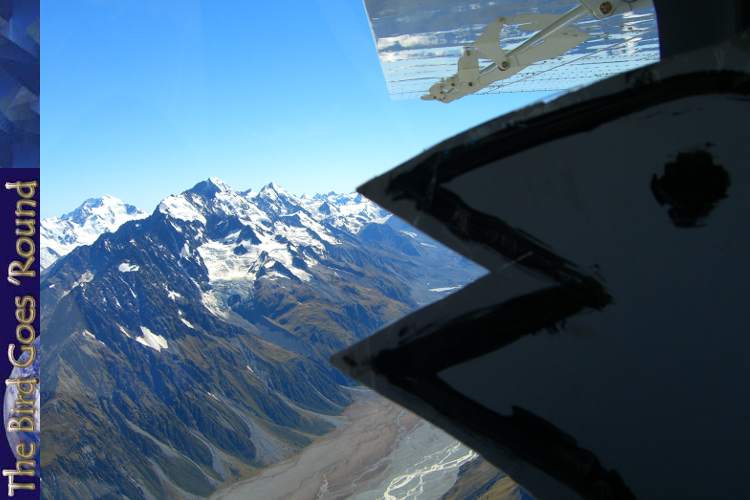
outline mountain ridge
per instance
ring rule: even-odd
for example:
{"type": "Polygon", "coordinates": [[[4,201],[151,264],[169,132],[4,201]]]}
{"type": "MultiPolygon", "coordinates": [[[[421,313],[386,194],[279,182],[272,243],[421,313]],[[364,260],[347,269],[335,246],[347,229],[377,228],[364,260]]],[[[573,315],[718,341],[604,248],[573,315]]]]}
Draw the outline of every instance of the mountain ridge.
{"type": "MultiPolygon", "coordinates": [[[[90,198],[74,209],[61,215],[45,218],[41,220],[42,260],[42,269],[48,268],[54,261],[68,253],[78,246],[92,244],[103,232],[113,232],[126,222],[145,218],[152,214],[110,195],[105,194],[99,197],[90,198]]],[[[357,193],[336,193],[332,191],[324,194],[294,196],[275,182],[268,183],[256,192],[251,189],[236,191],[218,177],[210,177],[177,195],[168,196],[157,204],[157,209],[167,200],[192,192],[210,195],[222,192],[234,192],[243,197],[251,199],[279,190],[285,196],[293,196],[299,202],[304,202],[306,208],[312,208],[321,215],[341,217],[342,206],[353,200],[345,210],[350,213],[359,206],[363,216],[352,227],[357,228],[368,221],[367,216],[384,211],[357,193]],[[331,210],[331,203],[339,205],[331,210]]]]}
{"type": "Polygon", "coordinates": [[[324,195],[325,199],[293,196],[276,185],[253,192],[237,191],[210,178],[179,194],[165,198],[148,217],[125,222],[113,232],[102,233],[93,243],[75,248],[49,268],[42,277],[42,327],[45,334],[45,383],[42,394],[45,450],[42,460],[44,479],[58,498],[94,498],[123,495],[133,498],[192,498],[205,496],[227,482],[284,459],[332,428],[329,416],[339,414],[351,401],[348,380],[328,363],[328,356],[414,309],[443,295],[430,290],[467,283],[483,272],[357,195],[324,195]],[[335,209],[333,215],[318,210],[326,201],[335,209]],[[389,228],[383,231],[367,231],[371,225],[389,228]]]}

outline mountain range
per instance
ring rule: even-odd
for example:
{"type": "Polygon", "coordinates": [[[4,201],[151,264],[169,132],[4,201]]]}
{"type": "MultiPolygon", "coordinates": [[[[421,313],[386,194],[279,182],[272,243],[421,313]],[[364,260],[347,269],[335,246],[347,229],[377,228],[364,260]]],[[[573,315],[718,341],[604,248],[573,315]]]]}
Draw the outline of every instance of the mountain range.
{"type": "Polygon", "coordinates": [[[294,195],[272,183],[255,192],[235,190],[213,177],[184,192],[167,197],[148,215],[111,197],[89,200],[72,213],[42,222],[43,247],[48,256],[42,278],[42,322],[45,366],[41,408],[44,415],[42,467],[46,498],[195,498],[209,496],[216,488],[290,456],[334,427],[333,418],[352,402],[352,383],[327,362],[331,354],[374,332],[378,328],[480,276],[485,271],[453,253],[357,194],[294,195]]]}

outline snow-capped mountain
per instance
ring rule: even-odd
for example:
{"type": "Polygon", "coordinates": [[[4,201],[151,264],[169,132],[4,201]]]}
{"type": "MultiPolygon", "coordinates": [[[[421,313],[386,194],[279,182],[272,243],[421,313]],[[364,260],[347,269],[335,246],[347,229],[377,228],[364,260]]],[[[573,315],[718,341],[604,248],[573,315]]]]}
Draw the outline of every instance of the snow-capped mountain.
{"type": "Polygon", "coordinates": [[[41,406],[45,416],[45,478],[50,490],[78,498],[192,498],[211,494],[221,483],[285,458],[331,428],[330,415],[339,413],[351,402],[350,382],[328,363],[329,356],[410,311],[479,276],[483,271],[356,195],[295,196],[272,183],[257,191],[236,191],[217,179],[209,179],[182,193],[165,198],[147,218],[132,220],[63,256],[42,277],[42,320],[45,337],[45,385],[41,406]],[[93,457],[79,451],[105,449],[107,454],[93,457]],[[66,425],[73,419],[82,426],[66,425]]]}
{"type": "Polygon", "coordinates": [[[342,239],[354,237],[366,224],[384,224],[391,216],[360,195],[328,195],[323,200],[295,196],[273,183],[266,185],[256,193],[250,191],[236,192],[218,179],[212,178],[181,194],[168,197],[159,204],[157,211],[167,217],[175,230],[182,232],[197,228],[181,250],[181,256],[186,259],[200,259],[208,273],[209,282],[241,281],[244,287],[253,283],[256,278],[276,279],[282,277],[304,281],[311,280],[310,269],[327,258],[327,247],[336,247],[342,244],[342,239]],[[221,220],[221,229],[210,231],[203,229],[212,225],[208,221],[221,220]]]}
{"type": "MultiPolygon", "coordinates": [[[[76,209],[62,216],[43,219],[41,226],[42,257],[41,266],[43,270],[78,246],[92,244],[102,233],[114,231],[127,221],[146,218],[149,214],[110,195],[103,195],[102,197],[89,199],[76,209]]],[[[213,185],[222,192],[230,192],[248,201],[255,200],[277,212],[286,208],[282,205],[273,208],[274,200],[292,199],[294,204],[289,207],[302,207],[319,222],[329,224],[355,234],[367,223],[385,223],[391,215],[358,193],[341,194],[333,193],[295,197],[275,183],[270,183],[257,193],[251,191],[235,192],[219,179],[211,177],[206,183],[213,185]]],[[[181,203],[179,196],[169,196],[159,207],[169,211],[171,203],[181,203]]],[[[248,207],[237,205],[236,209],[241,210],[248,207]]],[[[171,210],[180,210],[176,204],[171,210]]]]}
{"type": "Polygon", "coordinates": [[[45,269],[51,265],[58,259],[80,245],[87,245],[93,243],[102,233],[114,231],[127,221],[146,218],[147,214],[113,196],[105,195],[99,198],[88,199],[76,209],[59,217],[42,219],[40,235],[42,249],[41,254],[41,268],[45,269]]]}
{"type": "Polygon", "coordinates": [[[331,192],[327,194],[317,194],[311,199],[305,198],[301,200],[307,208],[317,214],[323,220],[336,227],[343,228],[352,233],[356,234],[366,225],[370,223],[385,223],[391,215],[358,193],[342,194],[331,192]]]}

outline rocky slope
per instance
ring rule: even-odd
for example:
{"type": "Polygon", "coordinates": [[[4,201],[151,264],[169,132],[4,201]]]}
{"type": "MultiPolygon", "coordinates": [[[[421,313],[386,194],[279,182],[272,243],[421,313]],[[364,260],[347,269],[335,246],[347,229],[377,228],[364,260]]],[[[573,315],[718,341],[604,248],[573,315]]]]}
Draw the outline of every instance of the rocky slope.
{"type": "Polygon", "coordinates": [[[508,476],[503,473],[479,456],[474,459],[462,465],[456,482],[450,490],[440,500],[530,500],[534,498],[524,490],[508,476]]]}

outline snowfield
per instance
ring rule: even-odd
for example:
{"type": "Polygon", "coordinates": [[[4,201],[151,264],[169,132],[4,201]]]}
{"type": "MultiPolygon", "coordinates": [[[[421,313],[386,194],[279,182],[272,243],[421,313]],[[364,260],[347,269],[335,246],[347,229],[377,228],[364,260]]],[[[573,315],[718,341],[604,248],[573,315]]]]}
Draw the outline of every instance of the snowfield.
{"type": "Polygon", "coordinates": [[[158,352],[162,349],[168,349],[168,343],[166,339],[160,335],[154,333],[148,328],[144,326],[140,326],[140,329],[143,335],[136,338],[135,340],[145,346],[155,350],[158,352]]]}

